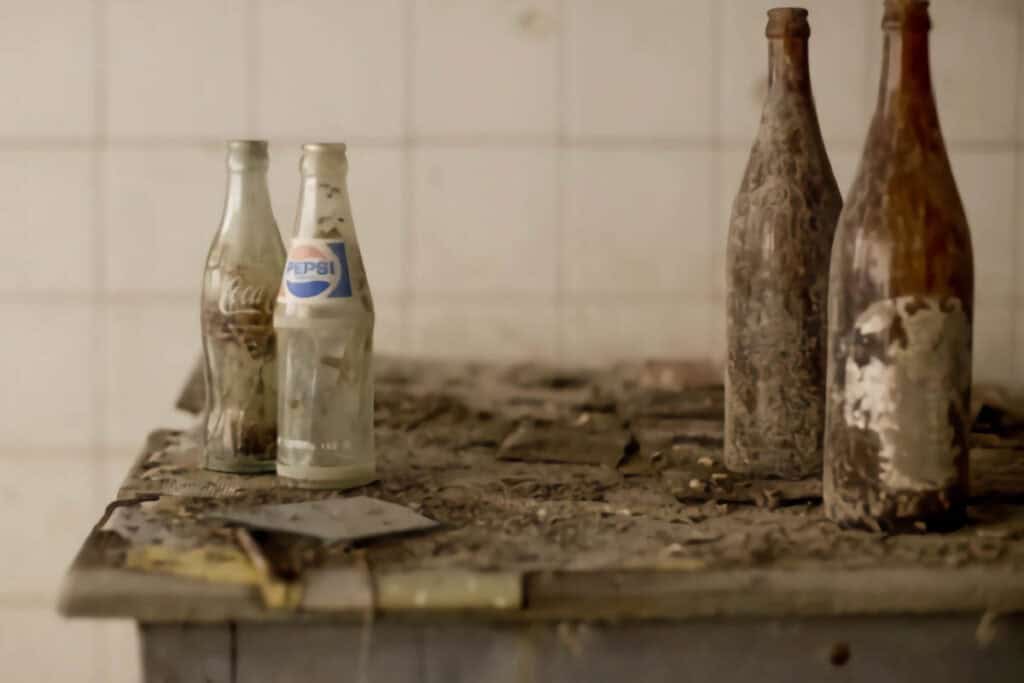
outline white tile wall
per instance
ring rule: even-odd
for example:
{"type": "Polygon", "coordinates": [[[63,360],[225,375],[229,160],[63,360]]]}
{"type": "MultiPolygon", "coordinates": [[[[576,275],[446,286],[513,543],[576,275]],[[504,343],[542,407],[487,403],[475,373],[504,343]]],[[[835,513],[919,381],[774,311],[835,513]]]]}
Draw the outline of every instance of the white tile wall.
{"type": "Polygon", "coordinates": [[[977,301],[1007,303],[1013,294],[1016,263],[1013,247],[1015,228],[1014,222],[1015,188],[1015,152],[1008,150],[954,150],[951,154],[951,161],[970,227],[975,261],[975,285],[977,301]]]}
{"type": "MultiPolygon", "coordinates": [[[[349,140],[354,211],[378,309],[376,347],[380,352],[592,363],[637,356],[689,356],[722,361],[724,237],[731,205],[756,128],[766,68],[764,0],[185,0],[7,0],[0,23],[0,78],[6,93],[0,112],[0,215],[9,263],[0,280],[0,314],[5,324],[0,457],[13,475],[0,484],[0,518],[34,520],[28,525],[0,526],[0,542],[26,551],[0,560],[9,587],[0,592],[0,661],[17,667],[12,680],[137,680],[136,637],[130,627],[61,622],[52,613],[52,595],[67,560],[152,425],[189,424],[169,407],[199,348],[195,303],[203,257],[220,217],[224,193],[223,137],[261,136],[272,140],[271,190],[280,227],[290,234],[298,189],[298,145],[313,139],[349,140]],[[56,634],[66,656],[43,657],[56,634]],[[55,539],[46,549],[31,542],[44,534],[55,539]]],[[[981,380],[1024,382],[1024,358],[1015,348],[1024,335],[1024,255],[1017,238],[1024,215],[1024,5],[1016,0],[934,0],[933,68],[942,119],[977,249],[976,375],[981,380]]],[[[850,189],[879,79],[881,0],[811,0],[812,72],[821,122],[841,190],[850,189]]]]}
{"type": "Polygon", "coordinates": [[[140,640],[136,625],[126,621],[105,621],[99,628],[100,643],[98,647],[99,661],[96,671],[98,683],[139,683],[143,680],[140,659],[140,640]]]}
{"type": "Polygon", "coordinates": [[[25,602],[29,599],[51,602],[56,599],[58,585],[80,544],[103,510],[98,494],[97,471],[87,449],[48,450],[24,448],[17,451],[20,457],[4,458],[5,473],[0,483],[0,535],[9,550],[0,555],[0,573],[4,578],[0,591],[0,607],[6,602],[25,602]]]}
{"type": "Polygon", "coordinates": [[[554,292],[557,279],[557,201],[556,152],[548,147],[500,148],[439,148],[424,146],[415,149],[412,229],[415,255],[412,267],[413,293],[416,299],[428,302],[436,295],[489,295],[500,298],[503,294],[554,292]]]}
{"type": "Polygon", "coordinates": [[[4,322],[4,353],[0,355],[0,411],[5,417],[0,432],[5,449],[78,447],[90,444],[96,433],[95,422],[98,416],[94,402],[94,386],[103,376],[97,372],[91,339],[98,329],[97,313],[86,301],[75,303],[40,303],[31,299],[25,302],[0,302],[0,314],[4,322]]]}
{"type": "Polygon", "coordinates": [[[196,304],[190,300],[156,305],[129,303],[113,305],[107,309],[105,321],[108,372],[105,390],[104,443],[109,446],[130,448],[141,444],[148,431],[157,423],[173,427],[189,425],[183,417],[174,419],[168,407],[182,387],[200,348],[199,333],[200,320],[196,304]]]}
{"type": "Polygon", "coordinates": [[[967,3],[957,0],[933,0],[933,85],[941,109],[944,132],[953,141],[980,141],[1009,140],[1015,137],[1016,89],[1021,5],[1018,0],[973,0],[967,3]]]}
{"type": "Polygon", "coordinates": [[[565,200],[566,214],[562,254],[566,290],[573,299],[643,293],[687,295],[696,298],[708,297],[711,289],[711,261],[713,226],[711,198],[712,153],[707,147],[695,146],[681,149],[635,148],[577,148],[568,153],[565,200]]]}
{"type": "Polygon", "coordinates": [[[610,362],[628,357],[661,358],[677,358],[687,354],[687,349],[695,348],[710,349],[710,343],[715,333],[712,327],[715,323],[711,301],[678,296],[646,296],[634,297],[611,297],[591,303],[569,304],[564,311],[564,358],[573,365],[610,362]]]}
{"type": "Polygon", "coordinates": [[[486,359],[494,357],[498,348],[502,357],[509,361],[535,359],[553,361],[556,357],[556,339],[557,321],[554,303],[550,298],[533,296],[504,297],[499,301],[480,301],[476,302],[446,301],[436,302],[427,297],[413,309],[411,352],[424,357],[486,359]]]}
{"type": "Polygon", "coordinates": [[[127,144],[107,148],[103,154],[103,182],[105,190],[102,226],[104,232],[106,288],[110,293],[174,293],[198,297],[206,255],[220,222],[226,185],[224,153],[219,145],[147,145],[127,144]]]}
{"type": "Polygon", "coordinates": [[[617,0],[567,0],[568,10],[565,41],[566,68],[565,81],[570,135],[577,137],[689,138],[704,139],[711,135],[713,111],[713,27],[714,0],[639,0],[632,2],[617,0]]]}
{"type": "Polygon", "coordinates": [[[96,99],[95,66],[97,35],[93,3],[62,0],[41,0],[34,2],[4,3],[0,33],[0,81],[5,87],[4,106],[0,108],[0,136],[16,138],[52,137],[65,138],[88,136],[94,132],[96,99]],[[32,77],[25,77],[29,68],[32,77]]]}
{"type": "Polygon", "coordinates": [[[558,70],[560,17],[558,0],[415,0],[415,24],[412,44],[413,132],[422,136],[543,136],[553,139],[557,126],[558,70]]]}
{"type": "Polygon", "coordinates": [[[406,336],[403,300],[397,295],[380,294],[375,292],[373,295],[375,310],[374,341],[374,349],[377,354],[383,354],[396,355],[406,351],[406,336]]]}
{"type": "Polygon", "coordinates": [[[66,148],[65,147],[10,149],[0,155],[0,223],[8,234],[17,239],[17,249],[8,249],[7,265],[0,275],[0,288],[7,291],[42,293],[84,293],[92,289],[96,279],[96,264],[92,258],[93,236],[81,223],[90,219],[95,191],[93,165],[95,153],[84,147],[66,148]]]}
{"type": "Polygon", "coordinates": [[[249,65],[257,89],[256,106],[251,113],[260,135],[313,141],[358,138],[398,139],[403,133],[407,39],[403,2],[396,0],[341,2],[334,0],[253,0],[258,33],[245,38],[254,62],[249,65]]]}
{"type": "Polygon", "coordinates": [[[1006,384],[1013,370],[1014,342],[1016,331],[1013,319],[1014,307],[1010,304],[997,301],[980,300],[976,303],[974,326],[973,374],[975,382],[989,382],[999,384],[1006,384]]]}
{"type": "Polygon", "coordinates": [[[0,660],[5,680],[10,682],[57,683],[72,681],[79,683],[107,683],[113,679],[101,675],[106,668],[101,647],[101,626],[95,622],[69,621],[60,619],[50,606],[0,606],[0,660]]]}
{"type": "Polygon", "coordinates": [[[107,93],[107,130],[112,137],[141,138],[235,137],[245,124],[248,93],[245,44],[252,37],[246,36],[245,0],[180,0],[170,3],[159,0],[105,0],[105,82],[107,93]]]}

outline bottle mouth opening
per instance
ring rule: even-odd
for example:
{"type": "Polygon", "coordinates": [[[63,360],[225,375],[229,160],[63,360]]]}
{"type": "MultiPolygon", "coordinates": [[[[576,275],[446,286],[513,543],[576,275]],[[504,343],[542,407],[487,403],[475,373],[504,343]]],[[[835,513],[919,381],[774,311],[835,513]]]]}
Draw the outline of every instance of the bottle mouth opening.
{"type": "Polygon", "coordinates": [[[768,22],[766,28],[766,38],[809,38],[811,33],[808,21],[808,12],[805,8],[793,7],[780,7],[767,10],[768,22]]]}
{"type": "Polygon", "coordinates": [[[886,0],[882,25],[883,29],[892,30],[906,29],[916,31],[928,31],[931,27],[931,21],[929,13],[930,0],[886,0]]]}
{"type": "Polygon", "coordinates": [[[265,153],[268,148],[268,140],[247,139],[245,140],[229,140],[227,144],[230,149],[243,151],[260,151],[265,153]]]}
{"type": "Polygon", "coordinates": [[[302,150],[306,154],[338,155],[345,156],[347,149],[346,143],[331,142],[304,143],[302,150]]]}

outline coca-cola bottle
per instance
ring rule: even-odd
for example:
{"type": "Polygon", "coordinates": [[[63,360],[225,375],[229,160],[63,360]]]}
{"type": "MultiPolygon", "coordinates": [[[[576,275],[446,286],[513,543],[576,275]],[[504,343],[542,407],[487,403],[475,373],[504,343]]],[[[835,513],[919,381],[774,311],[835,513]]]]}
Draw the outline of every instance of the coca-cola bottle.
{"type": "Polygon", "coordinates": [[[266,141],[229,141],[227,163],[229,174],[226,200],[222,222],[210,248],[203,277],[201,309],[206,395],[206,411],[203,431],[204,467],[213,470],[244,473],[273,471],[275,467],[277,428],[277,376],[273,313],[274,300],[286,257],[270,203],[267,181],[268,158],[266,141]]]}
{"type": "Polygon", "coordinates": [[[825,416],[828,264],[834,232],[842,201],[821,134],[811,87],[808,54],[809,27],[806,10],[794,8],[770,9],[766,32],[769,48],[769,85],[757,137],[732,212],[727,249],[727,347],[724,462],[730,470],[756,475],[795,478],[820,472],[825,416]]]}
{"type": "Polygon", "coordinates": [[[954,526],[964,519],[966,509],[973,303],[973,260],[969,229],[942,138],[930,74],[928,44],[930,21],[926,0],[886,0],[884,20],[884,58],[878,105],[867,139],[860,168],[841,216],[832,253],[830,288],[828,404],[824,470],[824,502],[827,515],[840,524],[879,530],[927,530],[954,526]]]}

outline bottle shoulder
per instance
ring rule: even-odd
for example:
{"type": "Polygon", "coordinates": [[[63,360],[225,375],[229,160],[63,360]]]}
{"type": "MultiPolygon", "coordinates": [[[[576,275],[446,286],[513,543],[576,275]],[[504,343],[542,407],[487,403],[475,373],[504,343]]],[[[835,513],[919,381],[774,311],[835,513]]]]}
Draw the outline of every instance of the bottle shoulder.
{"type": "Polygon", "coordinates": [[[970,238],[968,221],[949,161],[944,149],[902,151],[884,148],[869,142],[850,190],[839,223],[842,237],[885,241],[918,240],[924,235],[969,244],[970,238]]]}
{"type": "Polygon", "coordinates": [[[779,149],[788,154],[798,153],[808,155],[827,155],[816,108],[813,98],[809,93],[796,93],[783,89],[781,90],[770,90],[763,104],[755,137],[755,143],[767,147],[779,149]]]}
{"type": "Polygon", "coordinates": [[[753,142],[736,200],[747,200],[756,205],[781,204],[777,199],[779,191],[789,198],[804,198],[804,204],[826,208],[831,204],[841,204],[841,195],[820,130],[812,102],[794,102],[771,95],[763,111],[758,132],[753,142]]]}
{"type": "Polygon", "coordinates": [[[842,207],[842,197],[826,156],[812,157],[765,149],[755,143],[730,215],[728,250],[734,252],[775,250],[820,253],[822,248],[830,249],[837,220],[842,207]]]}
{"type": "MultiPolygon", "coordinates": [[[[968,222],[945,153],[901,155],[873,148],[869,145],[839,221],[831,258],[831,278],[836,295],[845,294],[863,302],[908,295],[933,294],[961,299],[969,309],[973,300],[974,280],[973,249],[968,222]]],[[[836,305],[845,303],[840,295],[836,305]]]]}

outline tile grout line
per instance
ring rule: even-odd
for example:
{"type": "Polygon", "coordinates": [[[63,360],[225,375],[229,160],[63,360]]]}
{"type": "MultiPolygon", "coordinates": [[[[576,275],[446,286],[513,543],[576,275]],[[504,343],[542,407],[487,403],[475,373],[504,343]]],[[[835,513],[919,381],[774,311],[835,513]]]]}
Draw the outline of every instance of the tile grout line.
{"type": "MultiPolygon", "coordinates": [[[[31,304],[42,306],[90,306],[97,303],[108,309],[131,310],[142,308],[150,308],[156,305],[175,308],[194,307],[197,292],[118,292],[95,298],[91,295],[74,293],[62,294],[41,293],[37,296],[10,291],[0,291],[0,306],[31,304]]],[[[599,290],[591,289],[581,293],[564,292],[563,299],[566,305],[575,304],[598,304],[612,300],[635,302],[647,296],[656,299],[660,297],[673,298],[689,302],[721,302],[724,298],[720,295],[709,296],[689,288],[674,288],[627,291],[620,289],[599,290]]],[[[424,289],[423,293],[439,303],[452,304],[477,304],[492,303],[499,297],[505,302],[551,303],[550,292],[499,289],[468,293],[457,290],[442,290],[424,289]]],[[[378,294],[378,301],[386,302],[388,306],[400,303],[401,291],[392,290],[378,294]]],[[[1016,301],[1011,297],[1003,297],[1003,304],[1010,305],[1016,301]]]]}
{"type": "MultiPolygon", "coordinates": [[[[503,147],[520,149],[527,147],[577,149],[626,149],[649,148],[673,150],[713,149],[718,146],[728,149],[748,150],[752,140],[726,136],[706,136],[702,138],[622,136],[591,136],[571,137],[566,135],[562,140],[555,136],[506,137],[494,135],[468,136],[410,136],[406,138],[372,138],[348,137],[347,142],[350,148],[401,149],[406,145],[443,148],[488,148],[503,147]]],[[[194,137],[145,137],[135,138],[106,136],[103,141],[108,148],[175,149],[183,147],[221,149],[224,139],[194,137]]],[[[96,137],[72,138],[36,138],[6,139],[0,136],[0,150],[18,150],[48,148],[93,148],[98,141],[96,137]]],[[[946,139],[949,150],[960,152],[983,152],[1004,151],[1008,149],[1024,151],[1024,141],[1018,141],[1012,137],[1004,139],[946,139]]],[[[825,140],[829,149],[841,148],[850,151],[862,151],[863,139],[837,138],[825,140]]],[[[273,136],[273,142],[284,145],[300,145],[309,141],[306,137],[273,136]]]]}
{"type": "MultiPolygon", "coordinates": [[[[92,176],[93,192],[91,225],[94,241],[92,253],[94,279],[91,306],[93,314],[94,331],[91,345],[92,367],[92,443],[93,455],[91,488],[96,501],[102,504],[104,499],[106,426],[109,408],[106,394],[107,378],[111,371],[108,353],[108,312],[106,292],[106,237],[104,223],[107,206],[107,187],[105,168],[107,163],[108,111],[108,84],[107,61],[109,52],[107,26],[108,7],[106,0],[93,0],[93,22],[94,38],[93,53],[94,139],[92,155],[92,176]]],[[[94,674],[102,681],[110,678],[112,656],[111,646],[105,630],[97,633],[93,661],[94,674]]]]}
{"type": "Polygon", "coordinates": [[[566,363],[566,330],[565,273],[565,255],[567,224],[568,153],[563,143],[568,133],[568,78],[569,24],[566,0],[558,0],[557,7],[558,42],[555,68],[556,108],[555,187],[555,208],[556,214],[555,237],[555,289],[554,293],[555,333],[554,356],[559,363],[566,363]]]}
{"type": "MultiPolygon", "coordinates": [[[[107,160],[106,142],[108,125],[108,113],[107,100],[108,95],[106,61],[108,54],[106,23],[107,17],[107,0],[94,0],[93,7],[94,40],[93,51],[93,90],[94,140],[91,158],[91,171],[93,188],[91,226],[93,245],[91,253],[93,276],[91,299],[95,329],[92,336],[93,384],[92,444],[95,451],[95,461],[100,462],[105,439],[105,428],[107,413],[105,386],[110,369],[106,352],[107,341],[106,240],[104,221],[107,206],[105,168],[107,160]]],[[[97,481],[97,495],[100,487],[97,481]]]]}
{"type": "MultiPolygon", "coordinates": [[[[1011,382],[1018,383],[1021,363],[1020,353],[1017,348],[1018,334],[1018,307],[1017,302],[1020,280],[1017,267],[1021,247],[1018,228],[1021,220],[1021,201],[1017,196],[1022,178],[1021,153],[1019,146],[1015,144],[1013,159],[1013,192],[1014,202],[1010,209],[1012,225],[1011,257],[1013,266],[1010,270],[1011,299],[1014,303],[1010,308],[1009,335],[1011,359],[1011,382]]],[[[1021,80],[1024,75],[1024,7],[1018,2],[1017,11],[1017,28],[1016,33],[1017,53],[1016,76],[1014,86],[1014,114],[1015,142],[1020,139],[1021,95],[1021,80]]]]}
{"type": "MultiPolygon", "coordinates": [[[[723,33],[724,19],[722,3],[713,2],[710,19],[711,25],[712,47],[710,63],[711,81],[710,105],[712,120],[712,142],[710,166],[710,209],[711,219],[708,223],[710,234],[709,245],[710,249],[709,260],[712,265],[709,286],[709,302],[714,302],[716,285],[722,281],[721,272],[715,272],[716,265],[720,271],[726,263],[724,257],[720,262],[714,257],[720,248],[716,243],[723,233],[721,210],[724,189],[721,178],[722,174],[724,147],[721,134],[722,90],[721,80],[723,69],[723,33]]],[[[716,316],[712,316],[711,320],[706,322],[706,348],[700,352],[710,358],[714,353],[713,346],[716,336],[713,327],[716,323],[716,316]]]]}
{"type": "MultiPolygon", "coordinates": [[[[862,116],[864,120],[868,122],[867,128],[870,128],[870,121],[874,114],[874,110],[877,105],[877,97],[871,96],[874,91],[877,95],[877,90],[873,90],[872,84],[879,84],[880,74],[872,74],[870,69],[866,66],[864,77],[864,91],[862,116]]],[[[872,32],[871,21],[873,14],[869,3],[865,1],[862,5],[865,27],[863,53],[864,65],[871,65],[875,44],[872,32]]],[[[879,26],[874,30],[881,30],[879,26]]],[[[868,133],[865,129],[865,138],[868,133]]]]}
{"type": "Polygon", "coordinates": [[[261,137],[259,110],[259,101],[262,64],[260,58],[262,50],[261,37],[259,30],[262,4],[254,0],[245,5],[244,13],[242,41],[243,45],[245,66],[245,80],[244,85],[246,137],[261,137]]]}
{"type": "Polygon", "coordinates": [[[402,103],[402,133],[400,145],[402,154],[401,189],[401,236],[398,259],[401,264],[399,286],[399,349],[406,355],[413,351],[412,333],[415,296],[413,285],[415,281],[415,231],[414,227],[415,199],[414,185],[415,179],[414,120],[414,77],[415,6],[413,0],[404,0],[401,29],[404,34],[402,45],[403,94],[402,103]]]}

